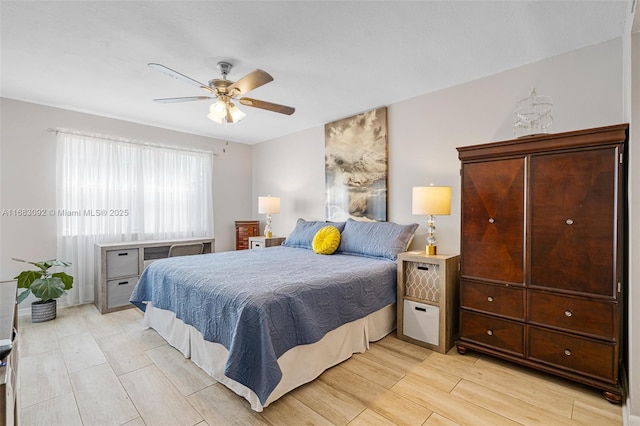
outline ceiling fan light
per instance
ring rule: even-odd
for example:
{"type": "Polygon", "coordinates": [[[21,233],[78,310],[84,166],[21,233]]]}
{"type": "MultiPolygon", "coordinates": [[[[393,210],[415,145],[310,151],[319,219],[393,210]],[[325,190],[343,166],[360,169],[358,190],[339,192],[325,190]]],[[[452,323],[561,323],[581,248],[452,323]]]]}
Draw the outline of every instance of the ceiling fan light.
{"type": "Polygon", "coordinates": [[[221,125],[226,115],[226,106],[223,101],[218,100],[218,101],[211,105],[209,114],[207,116],[209,119],[221,125]]]}
{"type": "Polygon", "coordinates": [[[229,113],[232,119],[232,122],[235,123],[241,121],[246,115],[246,114],[236,107],[234,103],[229,103],[228,110],[229,113]]]}

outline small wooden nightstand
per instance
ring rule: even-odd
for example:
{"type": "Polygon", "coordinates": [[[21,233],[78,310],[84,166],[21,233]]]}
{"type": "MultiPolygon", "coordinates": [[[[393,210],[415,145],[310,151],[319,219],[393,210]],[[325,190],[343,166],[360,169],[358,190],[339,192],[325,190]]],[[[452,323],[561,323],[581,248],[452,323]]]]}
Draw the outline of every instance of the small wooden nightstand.
{"type": "Polygon", "coordinates": [[[441,353],[445,353],[453,346],[457,329],[458,308],[457,293],[459,277],[459,264],[460,260],[458,255],[426,255],[424,251],[410,251],[398,255],[397,265],[397,335],[400,339],[423,346],[441,353]]]}
{"type": "Polygon", "coordinates": [[[258,249],[272,247],[281,245],[284,241],[286,237],[275,237],[257,236],[249,237],[249,249],[258,249]]]}

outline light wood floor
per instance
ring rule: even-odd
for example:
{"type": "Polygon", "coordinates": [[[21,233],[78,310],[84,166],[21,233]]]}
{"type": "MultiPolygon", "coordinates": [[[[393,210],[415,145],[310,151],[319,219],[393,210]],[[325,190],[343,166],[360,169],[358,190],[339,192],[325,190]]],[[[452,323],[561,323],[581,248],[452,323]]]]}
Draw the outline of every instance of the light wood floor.
{"type": "Polygon", "coordinates": [[[23,425],[67,426],[76,425],[218,425],[233,424],[300,425],[304,424],[327,425],[442,425],[527,424],[560,425],[569,424],[622,425],[621,408],[605,401],[597,391],[560,379],[472,353],[462,356],[452,350],[447,356],[403,342],[391,335],[374,344],[366,353],[357,355],[322,374],[318,379],[291,392],[259,413],[251,411],[247,402],[214,381],[151,330],[141,328],[141,313],[136,308],[101,316],[92,304],[59,310],[57,320],[40,324],[31,324],[29,316],[20,318],[20,390],[21,420],[23,425]]]}

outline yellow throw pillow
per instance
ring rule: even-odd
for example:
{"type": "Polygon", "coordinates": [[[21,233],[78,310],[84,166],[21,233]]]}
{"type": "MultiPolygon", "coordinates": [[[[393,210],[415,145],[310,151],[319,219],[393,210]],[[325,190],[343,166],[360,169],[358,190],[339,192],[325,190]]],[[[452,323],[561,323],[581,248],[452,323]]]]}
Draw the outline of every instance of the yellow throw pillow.
{"type": "Polygon", "coordinates": [[[313,251],[318,254],[322,254],[329,255],[334,253],[337,249],[340,243],[341,235],[339,230],[334,226],[325,226],[318,230],[313,239],[312,244],[313,251]]]}

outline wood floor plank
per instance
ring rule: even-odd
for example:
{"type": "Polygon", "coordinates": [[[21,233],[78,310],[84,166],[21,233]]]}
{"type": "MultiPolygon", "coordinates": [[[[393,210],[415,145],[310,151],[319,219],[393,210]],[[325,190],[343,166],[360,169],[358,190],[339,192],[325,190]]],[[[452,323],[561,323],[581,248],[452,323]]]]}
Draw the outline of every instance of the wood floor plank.
{"type": "Polygon", "coordinates": [[[64,360],[61,351],[55,350],[31,356],[21,357],[19,361],[20,398],[20,403],[23,408],[35,404],[64,395],[73,393],[64,360]]]}
{"type": "Polygon", "coordinates": [[[386,367],[394,370],[399,373],[404,374],[412,368],[422,362],[427,357],[420,359],[400,352],[396,352],[383,346],[371,346],[369,350],[359,355],[364,358],[368,359],[386,367]]]}
{"type": "Polygon", "coordinates": [[[352,420],[366,408],[360,401],[345,393],[321,381],[316,380],[306,384],[292,391],[291,395],[315,411],[319,413],[335,425],[345,425],[352,420]]]}
{"type": "Polygon", "coordinates": [[[136,418],[128,422],[123,424],[122,426],[146,426],[143,420],[139,417],[136,418]]]}
{"type": "Polygon", "coordinates": [[[424,426],[459,426],[459,424],[439,414],[434,412],[427,420],[424,424],[424,426]]]}
{"type": "Polygon", "coordinates": [[[20,421],[23,426],[41,425],[52,426],[82,426],[83,424],[76,405],[73,393],[68,393],[63,395],[56,397],[22,409],[20,421]]]}
{"type": "Polygon", "coordinates": [[[89,425],[112,425],[117,426],[139,417],[139,414],[109,364],[105,363],[94,367],[85,369],[70,374],[70,378],[77,404],[83,423],[89,425]]]}
{"type": "Polygon", "coordinates": [[[106,363],[107,361],[102,351],[95,340],[92,334],[88,331],[77,334],[74,334],[58,338],[60,343],[61,350],[69,373],[71,373],[101,364],[106,363]]]}
{"type": "Polygon", "coordinates": [[[548,415],[546,410],[542,410],[538,407],[511,396],[506,392],[499,392],[494,390],[463,379],[454,389],[451,394],[459,397],[474,404],[522,424],[531,425],[542,425],[544,426],[552,424],[557,425],[576,426],[576,423],[569,418],[564,419],[559,416],[552,416],[548,415]]]}
{"type": "Polygon", "coordinates": [[[159,335],[154,329],[142,326],[141,322],[137,321],[131,324],[128,324],[123,327],[125,330],[140,347],[145,351],[154,348],[167,345],[166,340],[159,335]]]}
{"type": "Polygon", "coordinates": [[[533,404],[563,418],[570,418],[574,400],[568,396],[542,385],[536,381],[532,381],[529,376],[521,374],[518,369],[488,369],[480,360],[473,364],[462,362],[457,358],[452,358],[435,352],[429,359],[430,365],[441,370],[498,391],[507,393],[522,400],[533,404]]]}
{"type": "Polygon", "coordinates": [[[190,395],[186,398],[204,419],[209,425],[258,426],[269,425],[260,414],[251,409],[249,403],[221,384],[217,383],[190,395]]]}
{"type": "Polygon", "coordinates": [[[379,346],[402,354],[416,359],[417,360],[422,361],[428,357],[434,351],[399,339],[394,332],[375,342],[375,347],[379,346]]]}
{"type": "Polygon", "coordinates": [[[432,365],[431,365],[429,357],[426,360],[412,368],[407,374],[417,376],[422,380],[429,384],[429,385],[449,393],[461,380],[461,377],[452,373],[447,372],[432,365]]]}
{"type": "Polygon", "coordinates": [[[368,379],[360,376],[339,365],[324,372],[318,379],[322,381],[344,393],[348,394],[362,402],[368,407],[384,417],[398,424],[420,424],[426,420],[432,412],[430,410],[403,397],[381,386],[375,382],[375,377],[368,379]]]}
{"type": "Polygon", "coordinates": [[[384,417],[374,411],[370,409],[367,409],[364,411],[353,420],[349,424],[349,426],[393,426],[397,424],[384,417]]]}
{"type": "Polygon", "coordinates": [[[84,321],[78,321],[78,317],[81,316],[79,308],[75,306],[63,308],[57,310],[57,316],[53,323],[56,329],[56,333],[58,337],[64,337],[89,331],[84,321]]]}
{"type": "Polygon", "coordinates": [[[395,370],[364,357],[359,354],[354,356],[340,364],[344,368],[363,377],[376,377],[376,383],[388,389],[404,377],[404,374],[400,373],[395,370]]]}
{"type": "Polygon", "coordinates": [[[430,386],[415,376],[409,375],[402,380],[391,389],[393,391],[414,402],[460,424],[481,424],[504,425],[517,425],[518,423],[469,402],[457,396],[430,386]]]}
{"type": "Polygon", "coordinates": [[[32,326],[19,329],[20,347],[21,356],[29,356],[60,349],[56,333],[55,334],[56,326],[51,322],[44,322],[46,323],[35,324],[32,326]]]}
{"type": "Polygon", "coordinates": [[[119,323],[109,316],[100,314],[95,305],[91,304],[92,305],[83,305],[83,309],[81,311],[82,318],[85,322],[88,329],[96,339],[103,337],[121,333],[125,331],[124,330],[119,323]]]}
{"type": "Polygon", "coordinates": [[[146,424],[153,425],[192,426],[199,422],[204,420],[155,365],[150,365],[119,376],[120,381],[146,424]]]}
{"type": "Polygon", "coordinates": [[[147,355],[126,332],[118,334],[104,337],[98,339],[98,343],[116,374],[118,376],[147,366],[152,364],[151,360],[147,355]]]}
{"type": "Polygon", "coordinates": [[[269,422],[274,425],[289,426],[315,425],[316,426],[329,426],[333,424],[328,420],[295,398],[287,394],[268,406],[261,414],[269,422]]]}
{"type": "Polygon", "coordinates": [[[164,373],[167,377],[181,393],[184,397],[217,383],[214,379],[190,360],[185,358],[178,350],[166,344],[147,351],[146,352],[149,357],[164,373]]]}
{"type": "Polygon", "coordinates": [[[619,407],[607,402],[608,405],[603,406],[599,404],[587,404],[577,399],[574,404],[572,419],[581,424],[586,425],[593,425],[598,424],[605,425],[622,424],[623,420],[621,411],[619,407]]]}

